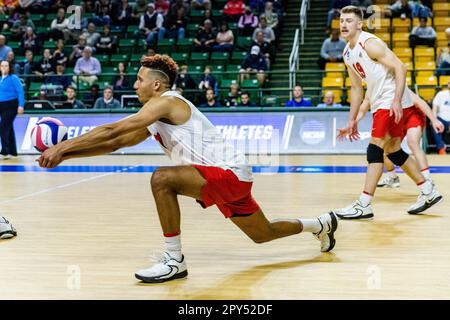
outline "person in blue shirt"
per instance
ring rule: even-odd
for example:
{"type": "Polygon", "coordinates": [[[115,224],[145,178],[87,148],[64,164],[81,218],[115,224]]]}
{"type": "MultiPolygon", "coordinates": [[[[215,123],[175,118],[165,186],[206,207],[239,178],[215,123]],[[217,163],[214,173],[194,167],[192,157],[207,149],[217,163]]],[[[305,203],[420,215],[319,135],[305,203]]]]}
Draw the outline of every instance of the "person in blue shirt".
{"type": "Polygon", "coordinates": [[[331,33],[331,37],[326,39],[323,43],[321,48],[320,55],[318,61],[319,69],[324,70],[327,62],[342,62],[343,60],[342,54],[345,48],[346,44],[344,40],[340,38],[340,29],[333,29],[331,33]]]}
{"type": "Polygon", "coordinates": [[[307,100],[303,98],[303,91],[301,86],[300,85],[296,85],[293,90],[293,93],[294,99],[287,101],[285,105],[287,107],[311,107],[313,106],[310,100],[307,100]]]}
{"type": "Polygon", "coordinates": [[[335,97],[333,92],[331,91],[327,91],[324,97],[324,102],[316,106],[319,108],[328,108],[343,107],[341,106],[343,105],[334,103],[334,101],[335,97]]]}
{"type": "Polygon", "coordinates": [[[13,156],[17,156],[17,149],[15,139],[15,135],[13,126],[13,122],[17,114],[22,114],[24,111],[25,98],[24,97],[24,91],[20,80],[17,76],[13,74],[13,69],[9,61],[3,60],[0,65],[1,74],[0,87],[0,136],[2,148],[1,149],[1,155],[2,159],[8,159],[13,156]]]}
{"type": "Polygon", "coordinates": [[[7,38],[3,35],[0,35],[0,59],[1,61],[6,60],[8,53],[13,50],[9,47],[10,46],[5,45],[6,39],[7,38]]]}

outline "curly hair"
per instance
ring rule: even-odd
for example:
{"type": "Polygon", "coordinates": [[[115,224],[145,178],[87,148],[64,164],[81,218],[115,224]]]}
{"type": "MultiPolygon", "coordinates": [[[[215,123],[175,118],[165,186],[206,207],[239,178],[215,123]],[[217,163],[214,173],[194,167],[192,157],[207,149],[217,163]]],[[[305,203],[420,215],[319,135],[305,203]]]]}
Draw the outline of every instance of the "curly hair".
{"type": "Polygon", "coordinates": [[[178,67],[177,63],[170,57],[166,55],[162,55],[156,54],[157,55],[143,57],[140,62],[142,67],[150,68],[151,69],[158,70],[166,74],[169,79],[169,84],[171,88],[176,78],[178,67]]]}

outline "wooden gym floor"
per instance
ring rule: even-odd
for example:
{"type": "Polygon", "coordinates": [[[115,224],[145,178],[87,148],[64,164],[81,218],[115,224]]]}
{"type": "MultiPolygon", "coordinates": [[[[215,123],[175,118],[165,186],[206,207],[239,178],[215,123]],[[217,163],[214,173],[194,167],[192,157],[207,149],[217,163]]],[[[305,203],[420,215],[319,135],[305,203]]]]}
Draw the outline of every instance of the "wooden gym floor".
{"type": "MultiPolygon", "coordinates": [[[[311,234],[301,234],[259,245],[253,243],[230,222],[224,219],[216,207],[204,210],[191,199],[180,197],[182,212],[182,242],[188,265],[189,278],[156,285],[144,285],[134,278],[134,271],[150,266],[164,247],[155,207],[149,186],[150,173],[118,172],[29,172],[35,157],[27,156],[4,162],[0,165],[17,165],[20,170],[0,168],[0,213],[10,219],[19,232],[18,238],[0,241],[0,299],[450,299],[450,211],[450,173],[435,173],[432,178],[445,198],[443,202],[422,216],[410,216],[405,212],[418,196],[417,188],[404,174],[400,175],[402,186],[398,189],[379,189],[374,200],[375,221],[341,221],[337,234],[337,244],[333,253],[320,253],[319,244],[311,234]]],[[[312,217],[349,204],[360,194],[364,173],[281,173],[277,174],[255,174],[254,195],[269,218],[312,217]]],[[[169,161],[163,156],[107,156],[97,158],[72,160],[62,165],[113,166],[165,165],[169,161]]],[[[365,156],[284,156],[280,160],[281,165],[308,166],[365,166],[365,156]]],[[[428,157],[432,166],[441,167],[450,165],[449,156],[433,156],[428,157]]]]}

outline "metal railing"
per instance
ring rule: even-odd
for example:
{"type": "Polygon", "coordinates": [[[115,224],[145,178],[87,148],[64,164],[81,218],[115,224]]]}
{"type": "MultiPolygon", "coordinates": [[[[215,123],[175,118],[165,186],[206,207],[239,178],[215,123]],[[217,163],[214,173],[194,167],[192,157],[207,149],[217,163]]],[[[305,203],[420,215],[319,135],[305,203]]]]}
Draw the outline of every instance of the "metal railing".
{"type": "Polygon", "coordinates": [[[301,44],[304,44],[304,31],[307,27],[307,11],[310,7],[310,1],[308,0],[302,0],[302,3],[299,15],[300,24],[301,36],[301,44]]]}
{"type": "Polygon", "coordinates": [[[295,85],[296,81],[296,71],[298,71],[299,67],[299,46],[300,48],[299,41],[299,29],[296,29],[291,52],[289,59],[289,88],[291,92],[290,93],[290,99],[292,99],[292,90],[295,85]]]}

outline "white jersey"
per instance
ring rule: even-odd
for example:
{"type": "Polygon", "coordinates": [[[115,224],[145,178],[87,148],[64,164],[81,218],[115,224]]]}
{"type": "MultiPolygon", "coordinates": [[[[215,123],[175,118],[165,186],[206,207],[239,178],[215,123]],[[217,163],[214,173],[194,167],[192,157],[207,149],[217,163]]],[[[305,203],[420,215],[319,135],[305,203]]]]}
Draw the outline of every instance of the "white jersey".
{"type": "Polygon", "coordinates": [[[226,142],[220,133],[208,119],[188,100],[175,91],[167,91],[161,96],[172,96],[180,99],[187,103],[191,110],[191,117],[184,124],[178,125],[173,125],[165,123],[161,121],[157,121],[148,127],[149,132],[153,135],[169,158],[177,165],[191,165],[193,164],[218,167],[232,170],[236,175],[240,181],[250,182],[253,180],[251,168],[248,164],[244,155],[237,151],[233,146],[226,142]]]}
{"type": "Polygon", "coordinates": [[[433,106],[434,108],[439,107],[438,111],[437,116],[446,121],[450,121],[450,90],[443,90],[439,92],[438,92],[433,101],[433,106]]]}
{"type": "MultiPolygon", "coordinates": [[[[361,32],[360,36],[354,48],[350,48],[350,43],[347,43],[343,55],[344,63],[356,73],[367,85],[367,90],[366,94],[370,102],[372,113],[379,109],[390,109],[395,95],[395,90],[396,86],[394,73],[382,64],[370,58],[365,49],[365,44],[368,39],[375,38],[380,39],[373,34],[366,32],[361,32]]],[[[413,104],[411,96],[405,84],[405,90],[403,94],[401,104],[403,108],[411,107],[413,104]]]]}

